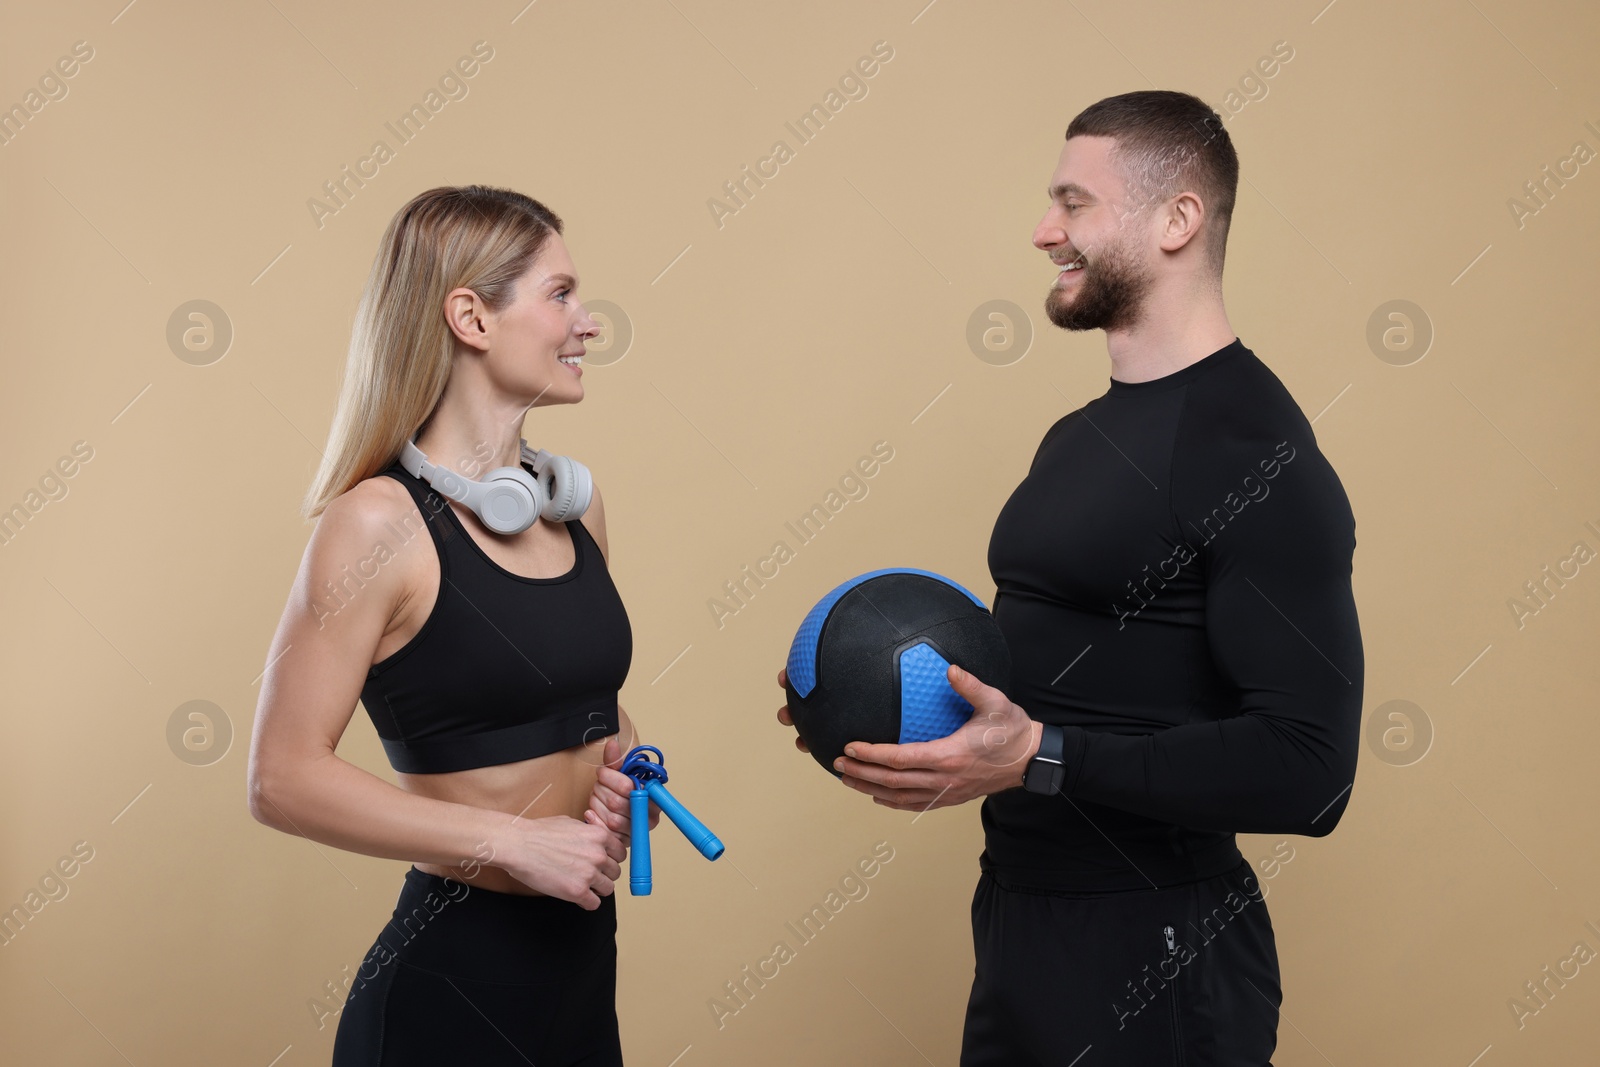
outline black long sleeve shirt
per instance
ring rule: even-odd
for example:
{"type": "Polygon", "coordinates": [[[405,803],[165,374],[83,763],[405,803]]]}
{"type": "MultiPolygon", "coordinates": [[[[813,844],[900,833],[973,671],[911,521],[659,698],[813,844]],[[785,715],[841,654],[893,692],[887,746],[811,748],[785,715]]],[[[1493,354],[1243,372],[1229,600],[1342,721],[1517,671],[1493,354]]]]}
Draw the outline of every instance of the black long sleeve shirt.
{"type": "Polygon", "coordinates": [[[1120,383],[1048,428],[1027,475],[1003,507],[993,531],[987,559],[997,590],[994,612],[1014,658],[1010,697],[1036,719],[1064,727],[1067,769],[1063,791],[1051,797],[1014,789],[988,797],[981,808],[986,841],[983,865],[1018,884],[1084,891],[1139,889],[1209,877],[1239,863],[1236,832],[1326,835],[1350,800],[1359,744],[1364,658],[1351,582],[1355,522],[1348,499],[1302,411],[1274,373],[1237,340],[1176,373],[1143,383],[1120,383]]]}

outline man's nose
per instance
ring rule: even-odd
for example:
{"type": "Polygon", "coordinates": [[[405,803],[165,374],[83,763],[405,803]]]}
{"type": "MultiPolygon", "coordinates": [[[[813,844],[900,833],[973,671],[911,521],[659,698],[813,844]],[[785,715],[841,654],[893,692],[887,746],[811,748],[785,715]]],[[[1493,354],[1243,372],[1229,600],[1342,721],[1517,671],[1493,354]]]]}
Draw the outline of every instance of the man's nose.
{"type": "Polygon", "coordinates": [[[1032,242],[1034,246],[1042,250],[1049,250],[1065,242],[1065,235],[1062,227],[1051,224],[1047,216],[1039,222],[1034,231],[1032,242]]]}

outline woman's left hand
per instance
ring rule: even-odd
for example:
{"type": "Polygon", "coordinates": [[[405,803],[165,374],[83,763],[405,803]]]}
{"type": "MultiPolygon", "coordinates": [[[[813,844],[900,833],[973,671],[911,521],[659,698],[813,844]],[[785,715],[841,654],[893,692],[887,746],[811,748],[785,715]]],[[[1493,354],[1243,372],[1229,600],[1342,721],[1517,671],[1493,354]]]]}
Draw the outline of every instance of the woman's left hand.
{"type": "MultiPolygon", "coordinates": [[[[596,781],[589,806],[626,848],[630,842],[631,828],[629,798],[635,784],[633,779],[619,771],[623,753],[615,735],[606,739],[603,751],[603,763],[597,768],[596,781]]],[[[652,802],[649,806],[648,826],[653,830],[660,820],[660,809],[652,802]]]]}

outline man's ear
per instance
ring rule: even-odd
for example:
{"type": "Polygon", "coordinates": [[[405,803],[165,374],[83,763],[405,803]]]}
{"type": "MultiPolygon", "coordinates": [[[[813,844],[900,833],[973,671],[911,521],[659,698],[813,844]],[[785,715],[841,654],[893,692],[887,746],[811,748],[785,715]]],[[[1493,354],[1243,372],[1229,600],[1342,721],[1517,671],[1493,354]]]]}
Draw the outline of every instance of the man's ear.
{"type": "Polygon", "coordinates": [[[1182,248],[1198,236],[1206,216],[1204,204],[1192,192],[1182,192],[1164,210],[1160,246],[1163,251],[1174,252],[1182,248]]]}

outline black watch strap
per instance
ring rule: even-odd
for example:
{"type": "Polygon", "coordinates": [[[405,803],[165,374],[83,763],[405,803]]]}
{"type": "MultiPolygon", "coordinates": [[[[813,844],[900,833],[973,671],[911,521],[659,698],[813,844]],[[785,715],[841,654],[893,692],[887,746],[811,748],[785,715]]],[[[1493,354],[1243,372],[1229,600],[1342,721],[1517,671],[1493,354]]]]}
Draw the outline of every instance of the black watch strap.
{"type": "Polygon", "coordinates": [[[1048,795],[1060,792],[1065,779],[1064,732],[1060,726],[1043,724],[1039,750],[1029,762],[1023,776],[1023,788],[1028,791],[1048,795]]]}

